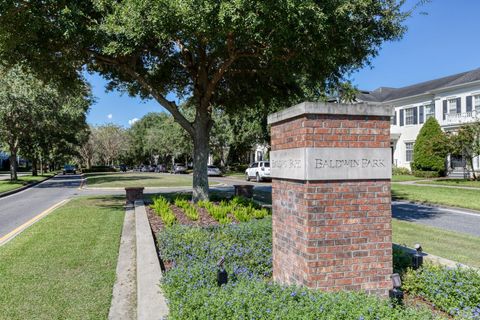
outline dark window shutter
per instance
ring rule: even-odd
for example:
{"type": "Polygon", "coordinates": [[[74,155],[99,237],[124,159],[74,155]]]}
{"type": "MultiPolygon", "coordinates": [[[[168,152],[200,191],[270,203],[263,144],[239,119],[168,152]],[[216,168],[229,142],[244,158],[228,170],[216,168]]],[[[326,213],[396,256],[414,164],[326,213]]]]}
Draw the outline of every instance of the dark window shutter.
{"type": "Polygon", "coordinates": [[[400,126],[404,126],[404,109],[401,109],[400,112],[400,126]]]}
{"type": "Polygon", "coordinates": [[[424,106],[420,106],[419,109],[419,122],[420,124],[424,123],[424,106]]]}
{"type": "Polygon", "coordinates": [[[474,97],[470,96],[467,96],[466,99],[466,112],[471,112],[472,110],[472,98],[474,97]]]}
{"type": "Polygon", "coordinates": [[[443,103],[443,120],[447,119],[446,118],[446,114],[448,113],[448,104],[447,106],[448,101],[446,100],[444,100],[443,103]]]}
{"type": "Polygon", "coordinates": [[[413,124],[418,124],[418,108],[416,107],[414,108],[413,109],[413,114],[414,118],[413,120],[413,124]]]}
{"type": "Polygon", "coordinates": [[[394,111],[393,119],[392,120],[392,124],[395,125],[397,124],[397,111],[394,111]]]}
{"type": "Polygon", "coordinates": [[[461,113],[461,98],[457,98],[457,102],[456,106],[457,110],[456,110],[458,114],[461,113]]]}

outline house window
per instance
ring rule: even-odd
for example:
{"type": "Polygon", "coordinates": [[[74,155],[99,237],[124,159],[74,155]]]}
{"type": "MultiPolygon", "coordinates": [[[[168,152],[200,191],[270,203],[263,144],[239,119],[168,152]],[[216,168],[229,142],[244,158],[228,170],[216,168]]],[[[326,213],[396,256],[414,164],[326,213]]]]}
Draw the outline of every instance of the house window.
{"type": "Polygon", "coordinates": [[[434,104],[424,105],[425,118],[425,122],[429,117],[435,117],[435,106],[434,104]]]}
{"type": "Polygon", "coordinates": [[[480,112],[480,95],[475,95],[474,98],[474,107],[475,111],[480,112]]]}
{"type": "Polygon", "coordinates": [[[408,108],[410,109],[405,109],[405,121],[406,125],[410,125],[414,124],[414,116],[415,108],[408,108]]]}
{"type": "Polygon", "coordinates": [[[413,159],[413,149],[414,143],[412,142],[407,142],[405,143],[406,151],[406,162],[411,162],[413,159]]]}
{"type": "Polygon", "coordinates": [[[457,99],[449,99],[448,101],[448,105],[449,113],[452,114],[456,114],[457,112],[457,99]]]}

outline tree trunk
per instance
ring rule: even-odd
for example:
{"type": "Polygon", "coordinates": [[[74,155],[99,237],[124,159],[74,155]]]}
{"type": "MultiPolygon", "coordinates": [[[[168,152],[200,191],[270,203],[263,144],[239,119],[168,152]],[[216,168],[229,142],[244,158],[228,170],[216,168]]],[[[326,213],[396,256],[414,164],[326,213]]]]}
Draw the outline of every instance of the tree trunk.
{"type": "Polygon", "coordinates": [[[16,153],[14,152],[12,152],[9,159],[10,161],[10,179],[11,181],[15,181],[18,180],[17,169],[18,169],[16,153]]]}
{"type": "Polygon", "coordinates": [[[193,140],[194,144],[193,161],[193,192],[192,199],[195,203],[202,200],[208,200],[208,191],[209,193],[207,168],[209,155],[209,133],[211,126],[209,116],[204,114],[202,115],[197,114],[197,116],[194,127],[194,133],[193,140]]]}
{"type": "Polygon", "coordinates": [[[37,159],[32,159],[32,176],[38,176],[38,172],[37,167],[38,162],[37,159]]]}

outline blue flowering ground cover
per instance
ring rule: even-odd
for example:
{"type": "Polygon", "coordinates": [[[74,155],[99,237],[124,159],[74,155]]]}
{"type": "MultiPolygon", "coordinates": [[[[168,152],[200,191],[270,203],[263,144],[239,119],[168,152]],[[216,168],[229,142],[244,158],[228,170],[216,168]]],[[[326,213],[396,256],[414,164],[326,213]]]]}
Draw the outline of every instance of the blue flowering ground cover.
{"type": "Polygon", "coordinates": [[[292,286],[281,286],[271,282],[272,266],[271,217],[244,223],[205,228],[176,225],[162,230],[157,236],[161,257],[172,265],[163,278],[162,287],[168,300],[171,319],[328,319],[372,319],[437,319],[430,310],[407,307],[394,306],[387,300],[360,293],[329,293],[292,286]],[[216,282],[217,264],[220,257],[225,257],[225,267],[229,275],[229,284],[218,287],[216,282]]]}
{"type": "Polygon", "coordinates": [[[458,268],[449,268],[436,265],[426,264],[423,268],[416,271],[412,270],[408,270],[404,277],[404,288],[409,292],[419,296],[431,302],[438,308],[457,318],[480,320],[480,274],[476,270],[457,267],[458,268]]]}

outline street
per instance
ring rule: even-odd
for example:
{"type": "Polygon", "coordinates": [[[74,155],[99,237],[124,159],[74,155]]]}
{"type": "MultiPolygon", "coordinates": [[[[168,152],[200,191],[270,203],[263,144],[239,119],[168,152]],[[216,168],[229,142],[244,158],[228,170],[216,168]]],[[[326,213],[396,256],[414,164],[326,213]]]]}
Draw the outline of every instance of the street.
{"type": "Polygon", "coordinates": [[[70,198],[80,193],[78,189],[82,178],[78,175],[70,175],[68,176],[57,176],[42,183],[23,191],[0,199],[0,238],[44,211],[63,200],[70,198]]]}
{"type": "MultiPolygon", "coordinates": [[[[124,195],[125,191],[121,189],[78,189],[81,183],[81,175],[71,175],[63,176],[59,175],[38,185],[16,194],[9,196],[0,199],[0,238],[62,200],[68,199],[78,195],[124,195]]],[[[476,236],[480,236],[480,214],[473,213],[467,210],[442,208],[416,204],[400,201],[392,201],[392,216],[396,219],[418,223],[476,236]]],[[[239,179],[224,177],[213,177],[209,180],[221,183],[223,185],[211,189],[227,189],[236,184],[251,184],[265,192],[271,192],[271,183],[264,183],[249,182],[239,179]]],[[[181,191],[189,191],[189,187],[177,188],[150,188],[145,190],[145,194],[181,191]]]]}

